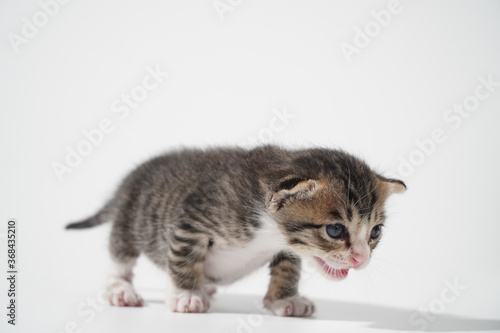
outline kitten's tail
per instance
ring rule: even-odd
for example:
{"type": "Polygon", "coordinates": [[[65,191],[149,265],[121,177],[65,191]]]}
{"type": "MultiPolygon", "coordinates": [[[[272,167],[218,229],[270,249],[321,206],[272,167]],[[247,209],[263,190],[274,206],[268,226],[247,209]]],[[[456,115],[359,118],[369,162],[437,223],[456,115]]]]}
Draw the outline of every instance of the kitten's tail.
{"type": "Polygon", "coordinates": [[[105,206],[97,213],[93,216],[82,221],[77,222],[68,224],[64,229],[81,229],[93,227],[107,222],[114,218],[114,203],[112,199],[106,206],[105,206]]]}

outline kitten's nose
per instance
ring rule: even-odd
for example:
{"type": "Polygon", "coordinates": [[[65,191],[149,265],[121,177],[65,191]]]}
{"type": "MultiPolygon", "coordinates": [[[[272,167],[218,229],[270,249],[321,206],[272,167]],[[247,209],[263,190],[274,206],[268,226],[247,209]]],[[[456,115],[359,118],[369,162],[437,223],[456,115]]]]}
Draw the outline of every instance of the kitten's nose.
{"type": "Polygon", "coordinates": [[[354,242],[351,248],[351,250],[352,268],[356,268],[355,269],[359,268],[365,264],[369,258],[370,254],[370,250],[368,246],[364,240],[359,240],[355,242],[354,242]]]}
{"type": "Polygon", "coordinates": [[[359,253],[354,253],[352,254],[353,264],[353,268],[356,268],[354,269],[361,267],[367,260],[367,256],[359,253]]]}

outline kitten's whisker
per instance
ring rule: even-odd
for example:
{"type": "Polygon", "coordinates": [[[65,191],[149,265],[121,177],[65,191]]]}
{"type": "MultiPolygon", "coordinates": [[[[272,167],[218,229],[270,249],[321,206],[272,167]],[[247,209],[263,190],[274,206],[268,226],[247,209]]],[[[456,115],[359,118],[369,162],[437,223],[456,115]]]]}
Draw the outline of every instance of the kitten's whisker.
{"type": "Polygon", "coordinates": [[[333,192],[342,202],[344,204],[344,208],[346,208],[347,210],[348,207],[346,202],[338,193],[336,189],[334,189],[333,192]]]}
{"type": "Polygon", "coordinates": [[[393,265],[406,270],[414,274],[418,273],[410,267],[407,266],[399,263],[393,262],[392,261],[380,258],[375,258],[371,259],[376,261],[380,262],[393,265]]]}
{"type": "Polygon", "coordinates": [[[391,285],[395,285],[396,283],[392,277],[391,277],[382,270],[377,267],[376,263],[374,263],[374,264],[370,266],[372,270],[374,270],[385,280],[389,280],[391,283],[391,285]]]}
{"type": "Polygon", "coordinates": [[[350,168],[348,164],[348,178],[347,193],[347,199],[349,202],[350,186],[350,168]]]}
{"type": "Polygon", "coordinates": [[[374,188],[371,190],[360,198],[361,199],[358,199],[354,205],[355,206],[364,198],[372,193],[377,189],[374,188]]]}

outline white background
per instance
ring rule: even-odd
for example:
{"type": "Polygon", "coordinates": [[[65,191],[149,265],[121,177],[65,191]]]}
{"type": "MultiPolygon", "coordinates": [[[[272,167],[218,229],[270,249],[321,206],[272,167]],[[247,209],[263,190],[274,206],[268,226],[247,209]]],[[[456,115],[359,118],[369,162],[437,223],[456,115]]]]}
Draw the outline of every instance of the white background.
{"type": "MultiPolygon", "coordinates": [[[[11,41],[34,16],[44,23],[39,2],[8,0],[0,3],[0,219],[4,243],[7,219],[17,218],[19,226],[18,322],[14,328],[6,324],[6,279],[1,277],[1,332],[229,332],[304,331],[412,331],[428,326],[431,331],[500,330],[499,199],[500,87],[497,83],[456,128],[443,118],[455,104],[472,103],[481,77],[500,83],[500,4],[496,1],[401,1],[385,28],[376,23],[372,13],[387,9],[389,1],[304,1],[224,0],[232,9],[218,14],[212,0],[198,1],[165,0],[123,1],[74,0],[64,5],[17,48],[11,41]],[[318,312],[314,319],[277,318],[260,312],[260,301],[267,287],[267,270],[263,268],[245,279],[219,291],[208,314],[170,314],[163,303],[167,276],[142,259],[136,271],[136,285],[148,304],[143,309],[90,307],[87,303],[103,289],[108,265],[107,240],[109,225],[81,232],[66,232],[63,225],[95,213],[133,166],[165,150],[185,146],[241,145],[250,147],[271,137],[273,142],[288,147],[340,147],[365,159],[375,169],[389,176],[400,177],[409,185],[407,193],[392,198],[388,204],[389,218],[384,238],[368,268],[339,283],[328,281],[306,267],[300,290],[317,304],[318,312]],[[107,117],[114,127],[60,182],[53,169],[53,163],[65,163],[68,147],[75,149],[85,138],[83,131],[94,129],[107,117]],[[170,73],[124,120],[111,110],[113,102],[140,86],[149,66],[170,73]],[[340,48],[345,43],[355,46],[357,30],[371,28],[371,40],[348,59],[340,48]],[[284,126],[269,132],[276,112],[285,110],[295,116],[284,126]],[[432,146],[428,141],[436,130],[446,138],[432,146]],[[400,165],[411,156],[416,165],[411,173],[400,165]],[[418,312],[430,309],[444,314],[427,318],[418,312]],[[428,156],[419,151],[416,141],[427,142],[428,156]],[[446,283],[457,283],[467,289],[451,292],[446,283]]],[[[2,244],[1,267],[5,273],[6,253],[2,244]]]]}

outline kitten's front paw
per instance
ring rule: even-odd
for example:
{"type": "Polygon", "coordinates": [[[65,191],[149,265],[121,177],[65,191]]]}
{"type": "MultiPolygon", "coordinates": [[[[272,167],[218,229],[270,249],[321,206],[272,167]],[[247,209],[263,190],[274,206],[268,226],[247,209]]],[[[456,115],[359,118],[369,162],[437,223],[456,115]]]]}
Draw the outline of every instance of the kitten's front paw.
{"type": "Polygon", "coordinates": [[[206,312],[210,306],[209,297],[204,291],[195,291],[177,290],[174,295],[171,301],[171,310],[175,312],[188,313],[199,313],[206,312]]]}
{"type": "Polygon", "coordinates": [[[278,316],[310,317],[315,311],[315,307],[313,303],[307,299],[303,297],[299,296],[295,296],[289,298],[272,301],[268,300],[264,300],[265,307],[278,316]]]}
{"type": "Polygon", "coordinates": [[[140,295],[138,295],[131,284],[125,280],[117,279],[109,284],[107,291],[108,298],[110,305],[119,306],[124,306],[139,307],[143,305],[143,300],[140,295]]]}

